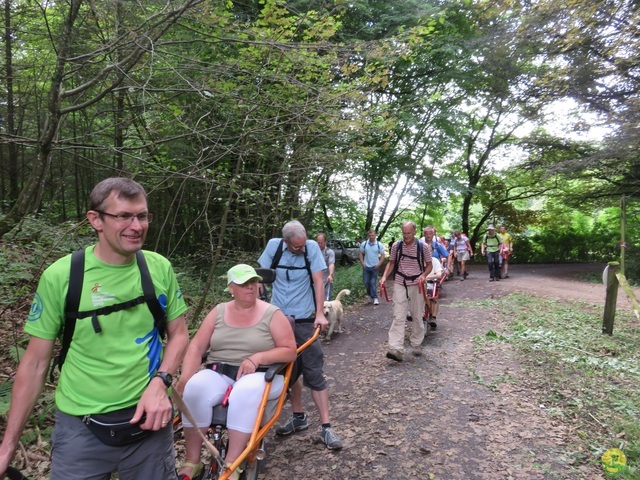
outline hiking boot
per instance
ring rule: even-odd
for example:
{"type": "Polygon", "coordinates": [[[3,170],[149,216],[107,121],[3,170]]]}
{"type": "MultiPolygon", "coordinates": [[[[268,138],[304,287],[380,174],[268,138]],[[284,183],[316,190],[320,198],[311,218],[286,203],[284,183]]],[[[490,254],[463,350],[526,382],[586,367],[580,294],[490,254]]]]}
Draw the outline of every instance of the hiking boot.
{"type": "Polygon", "coordinates": [[[379,301],[378,298],[374,298],[376,299],[373,299],[373,305],[379,305],[379,301]]]}
{"type": "Polygon", "coordinates": [[[464,279],[465,278],[469,275],[468,272],[465,271],[463,277],[464,275],[464,279]]]}
{"type": "Polygon", "coordinates": [[[306,413],[303,418],[299,418],[294,416],[286,423],[276,429],[276,435],[283,436],[289,435],[293,433],[307,429],[309,427],[306,413]]]}
{"type": "Polygon", "coordinates": [[[494,281],[494,277],[490,277],[490,280],[488,281],[493,282],[494,281]]]}
{"type": "Polygon", "coordinates": [[[393,360],[398,362],[402,362],[403,360],[402,352],[401,352],[397,350],[390,350],[386,353],[386,357],[393,360]]]}
{"type": "Polygon", "coordinates": [[[423,355],[423,351],[421,346],[416,346],[418,347],[413,347],[412,350],[413,355],[418,357],[423,355]]]}
{"type": "Polygon", "coordinates": [[[500,277],[499,276],[495,278],[496,281],[500,281],[500,277]]]}
{"type": "Polygon", "coordinates": [[[340,439],[331,426],[327,428],[322,428],[320,435],[321,439],[326,445],[328,449],[333,450],[338,450],[343,448],[343,445],[340,439]]]}
{"type": "Polygon", "coordinates": [[[429,325],[433,330],[437,329],[437,324],[435,320],[436,319],[430,319],[432,320],[428,322],[429,325]]]}
{"type": "Polygon", "coordinates": [[[509,275],[507,274],[505,274],[504,278],[509,278],[509,275]]]}

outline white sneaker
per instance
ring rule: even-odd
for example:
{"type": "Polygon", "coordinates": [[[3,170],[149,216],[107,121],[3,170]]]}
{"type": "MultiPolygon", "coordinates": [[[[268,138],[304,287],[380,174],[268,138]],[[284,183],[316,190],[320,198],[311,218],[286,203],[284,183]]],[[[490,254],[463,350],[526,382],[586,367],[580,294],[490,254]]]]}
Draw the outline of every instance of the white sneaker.
{"type": "Polygon", "coordinates": [[[373,301],[373,305],[379,305],[379,301],[376,297],[373,301]]]}

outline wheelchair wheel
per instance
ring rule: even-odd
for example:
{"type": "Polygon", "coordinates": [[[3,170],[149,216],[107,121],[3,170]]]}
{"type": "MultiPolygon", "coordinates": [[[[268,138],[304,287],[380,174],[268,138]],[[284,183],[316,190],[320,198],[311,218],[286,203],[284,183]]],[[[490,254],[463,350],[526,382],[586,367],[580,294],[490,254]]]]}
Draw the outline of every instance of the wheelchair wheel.
{"type": "Polygon", "coordinates": [[[260,461],[256,459],[252,464],[247,466],[247,467],[243,473],[240,477],[241,480],[257,480],[259,472],[260,461]]]}

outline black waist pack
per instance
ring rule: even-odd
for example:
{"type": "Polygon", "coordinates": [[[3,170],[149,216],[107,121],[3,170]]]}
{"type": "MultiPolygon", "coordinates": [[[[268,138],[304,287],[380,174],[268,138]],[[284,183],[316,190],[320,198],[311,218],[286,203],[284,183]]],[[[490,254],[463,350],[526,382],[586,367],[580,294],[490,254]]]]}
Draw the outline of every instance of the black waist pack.
{"type": "Polygon", "coordinates": [[[140,428],[140,424],[144,423],[146,416],[144,414],[140,421],[135,424],[129,423],[135,412],[136,406],[131,407],[103,414],[95,414],[83,416],[82,420],[97,438],[106,445],[115,447],[124,446],[141,440],[149,436],[153,430],[144,430],[140,428]]]}

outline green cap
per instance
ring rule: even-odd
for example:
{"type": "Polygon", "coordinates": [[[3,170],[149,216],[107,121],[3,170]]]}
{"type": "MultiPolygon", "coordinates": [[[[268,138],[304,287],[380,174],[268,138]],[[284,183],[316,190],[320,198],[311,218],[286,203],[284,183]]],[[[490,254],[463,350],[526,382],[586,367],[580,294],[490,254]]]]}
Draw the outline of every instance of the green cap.
{"type": "Polygon", "coordinates": [[[245,264],[239,264],[228,270],[227,274],[228,280],[227,284],[233,283],[241,285],[253,279],[257,279],[262,282],[262,277],[258,275],[254,268],[249,265],[245,264]]]}

